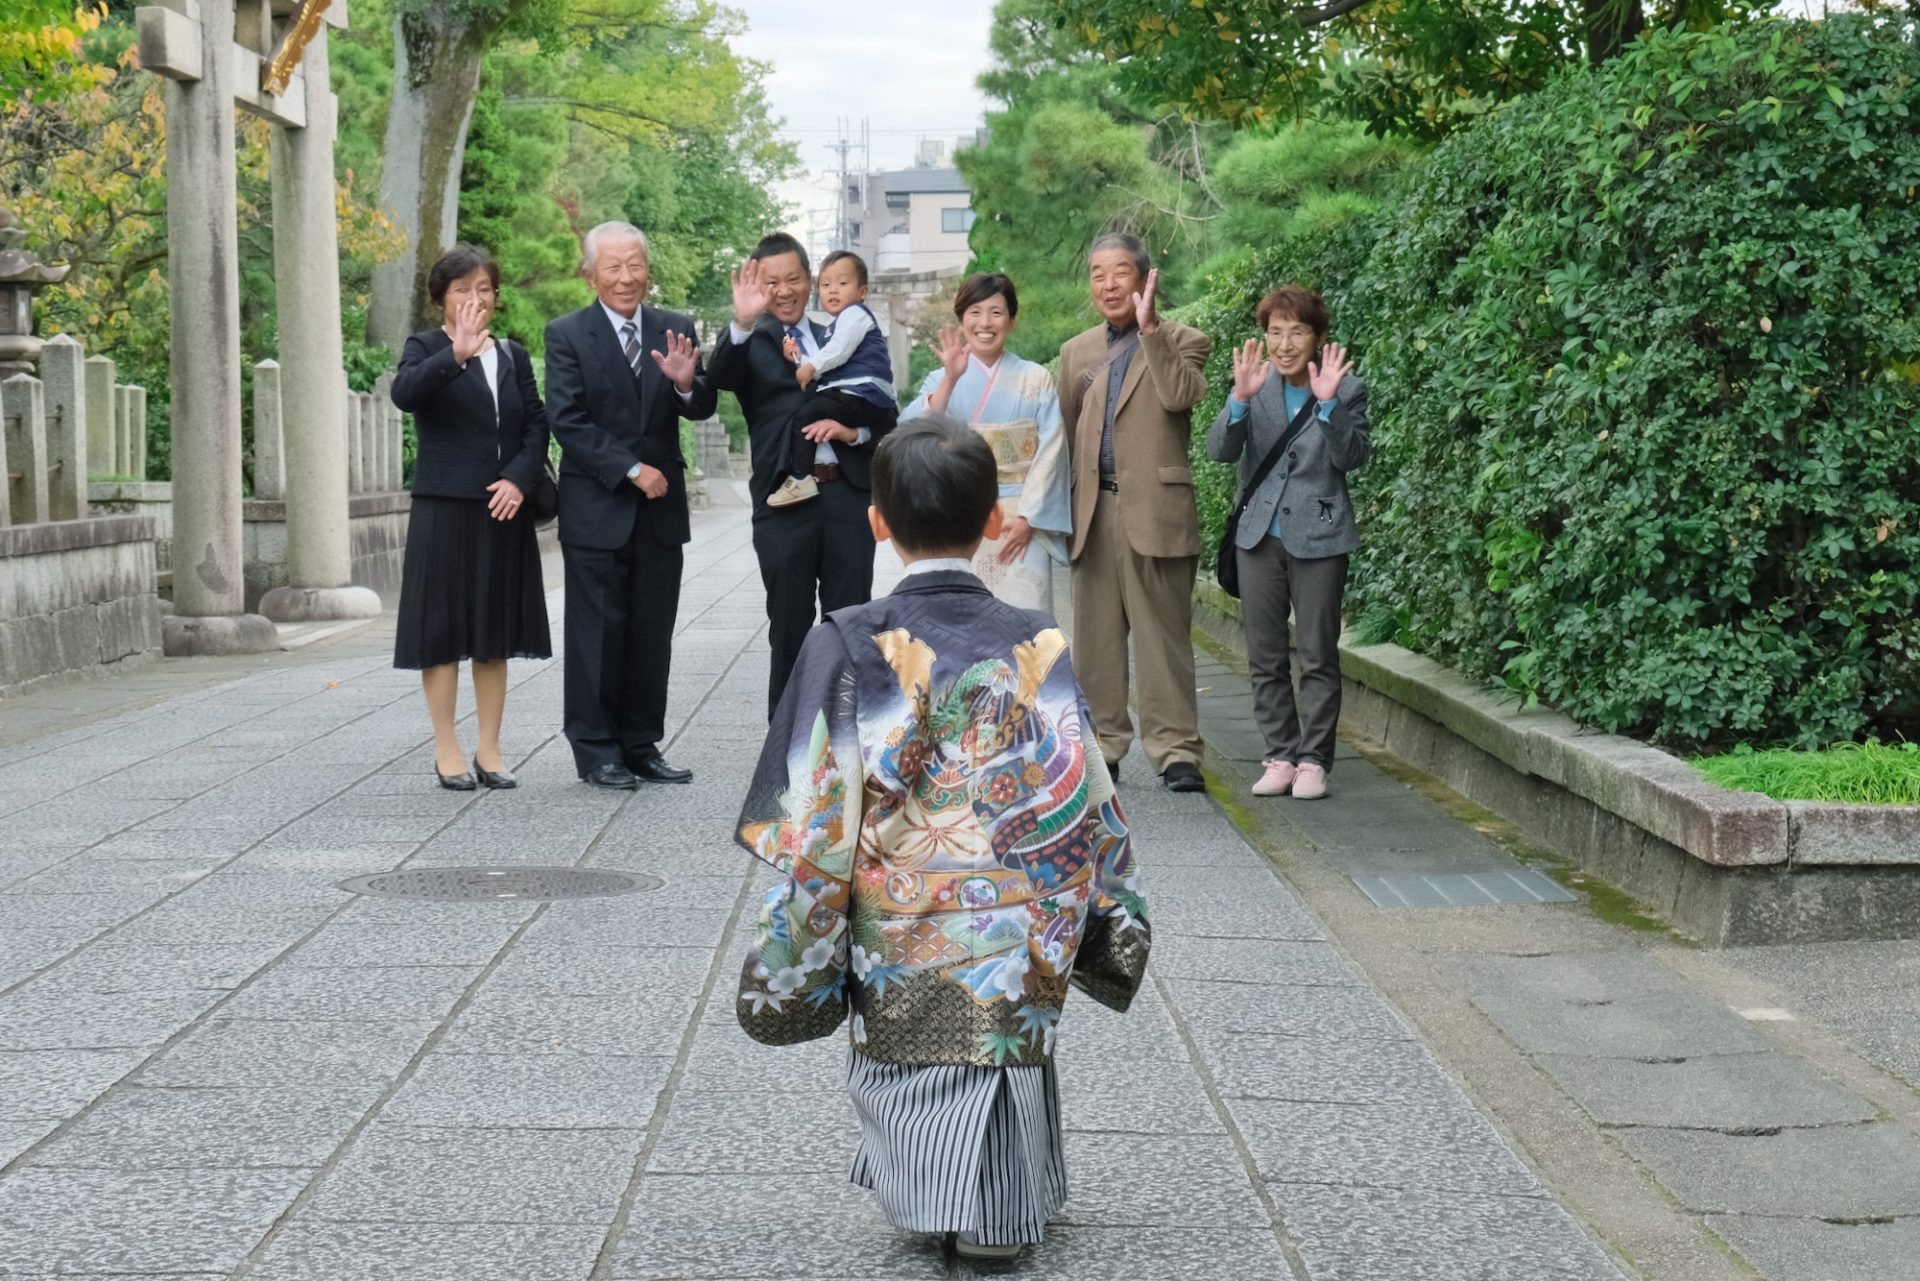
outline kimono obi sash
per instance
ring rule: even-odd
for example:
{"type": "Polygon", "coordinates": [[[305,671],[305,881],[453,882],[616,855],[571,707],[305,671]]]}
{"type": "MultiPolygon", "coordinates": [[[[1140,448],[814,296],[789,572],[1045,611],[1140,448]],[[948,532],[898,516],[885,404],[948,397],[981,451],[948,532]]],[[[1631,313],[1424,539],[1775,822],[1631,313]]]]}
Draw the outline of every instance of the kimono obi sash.
{"type": "Polygon", "coordinates": [[[1023,486],[1040,447],[1038,423],[1033,418],[1001,423],[977,423],[970,424],[985,440],[994,453],[999,483],[1003,488],[1023,486]]]}

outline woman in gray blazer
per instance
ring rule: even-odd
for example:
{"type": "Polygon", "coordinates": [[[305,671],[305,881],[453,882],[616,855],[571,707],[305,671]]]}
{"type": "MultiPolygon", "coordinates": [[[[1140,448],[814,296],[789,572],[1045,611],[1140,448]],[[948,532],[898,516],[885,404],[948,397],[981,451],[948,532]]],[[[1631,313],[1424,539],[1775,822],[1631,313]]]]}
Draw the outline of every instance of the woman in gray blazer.
{"type": "Polygon", "coordinates": [[[1253,793],[1316,799],[1326,796],[1342,692],[1337,650],[1349,556],[1360,544],[1346,484],[1347,473],[1363,465],[1372,453],[1364,387],[1341,345],[1327,343],[1328,314],[1320,296],[1298,285],[1285,285],[1262,298],[1255,315],[1265,341],[1250,339],[1234,356],[1234,388],[1207,435],[1208,454],[1220,462],[1238,461],[1242,490],[1296,421],[1301,425],[1246,507],[1236,529],[1236,551],[1257,720],[1266,741],[1265,769],[1253,793]],[[1288,621],[1291,612],[1297,631],[1302,669],[1298,701],[1292,689],[1288,621]]]}

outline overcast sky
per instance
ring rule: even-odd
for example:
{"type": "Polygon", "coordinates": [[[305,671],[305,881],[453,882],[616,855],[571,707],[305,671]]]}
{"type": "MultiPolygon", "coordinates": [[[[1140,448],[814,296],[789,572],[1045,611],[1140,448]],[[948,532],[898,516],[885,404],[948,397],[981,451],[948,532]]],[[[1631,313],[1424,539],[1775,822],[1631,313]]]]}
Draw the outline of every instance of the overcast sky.
{"type": "Polygon", "coordinates": [[[840,135],[839,120],[847,119],[855,139],[863,117],[869,124],[873,168],[902,168],[912,163],[920,138],[940,139],[949,146],[982,124],[987,103],[973,83],[988,63],[987,39],[993,0],[830,0],[813,4],[775,3],[770,0],[732,0],[748,18],[749,31],[736,42],[736,51],[771,65],[767,86],[773,114],[784,118],[786,136],[796,143],[812,180],[785,188],[781,195],[801,209],[794,231],[823,230],[831,217],[834,184],[825,176],[839,163],[829,147],[840,135]]]}

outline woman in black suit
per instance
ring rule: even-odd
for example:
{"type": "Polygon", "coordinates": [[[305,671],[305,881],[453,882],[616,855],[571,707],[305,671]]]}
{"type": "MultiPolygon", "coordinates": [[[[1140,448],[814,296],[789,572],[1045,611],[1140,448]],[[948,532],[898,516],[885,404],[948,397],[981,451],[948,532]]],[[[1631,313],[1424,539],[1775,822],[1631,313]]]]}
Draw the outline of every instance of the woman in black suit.
{"type": "Polygon", "coordinates": [[[395,667],[420,670],[435,737],[436,771],[442,786],[455,790],[515,787],[499,745],[509,658],[550,658],[552,652],[534,520],[524,507],[547,457],[549,429],[526,350],[487,332],[498,297],[499,267],[483,249],[458,243],[435,264],[429,276],[429,297],[445,311],[445,324],[408,338],[391,393],[395,406],[414,416],[418,444],[396,640],[395,667]],[[480,737],[469,774],[455,723],[459,662],[471,659],[480,737]]]}

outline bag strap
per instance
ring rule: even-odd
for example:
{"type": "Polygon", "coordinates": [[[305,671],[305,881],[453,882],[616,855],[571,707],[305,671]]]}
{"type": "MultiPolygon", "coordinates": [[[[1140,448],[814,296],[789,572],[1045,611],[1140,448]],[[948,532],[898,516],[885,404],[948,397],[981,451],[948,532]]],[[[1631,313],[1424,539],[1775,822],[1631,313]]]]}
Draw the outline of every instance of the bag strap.
{"type": "Polygon", "coordinates": [[[1318,406],[1310,391],[1307,399],[1276,443],[1265,456],[1244,488],[1234,518],[1244,513],[1252,498],[1277,463],[1278,459],[1294,442],[1309,423],[1318,406]]]}
{"type": "Polygon", "coordinates": [[[1109,345],[1103,358],[1087,370],[1081,377],[1081,385],[1082,393],[1091,388],[1100,374],[1109,369],[1116,360],[1131,353],[1138,348],[1140,341],[1137,329],[1120,342],[1109,345]]]}

